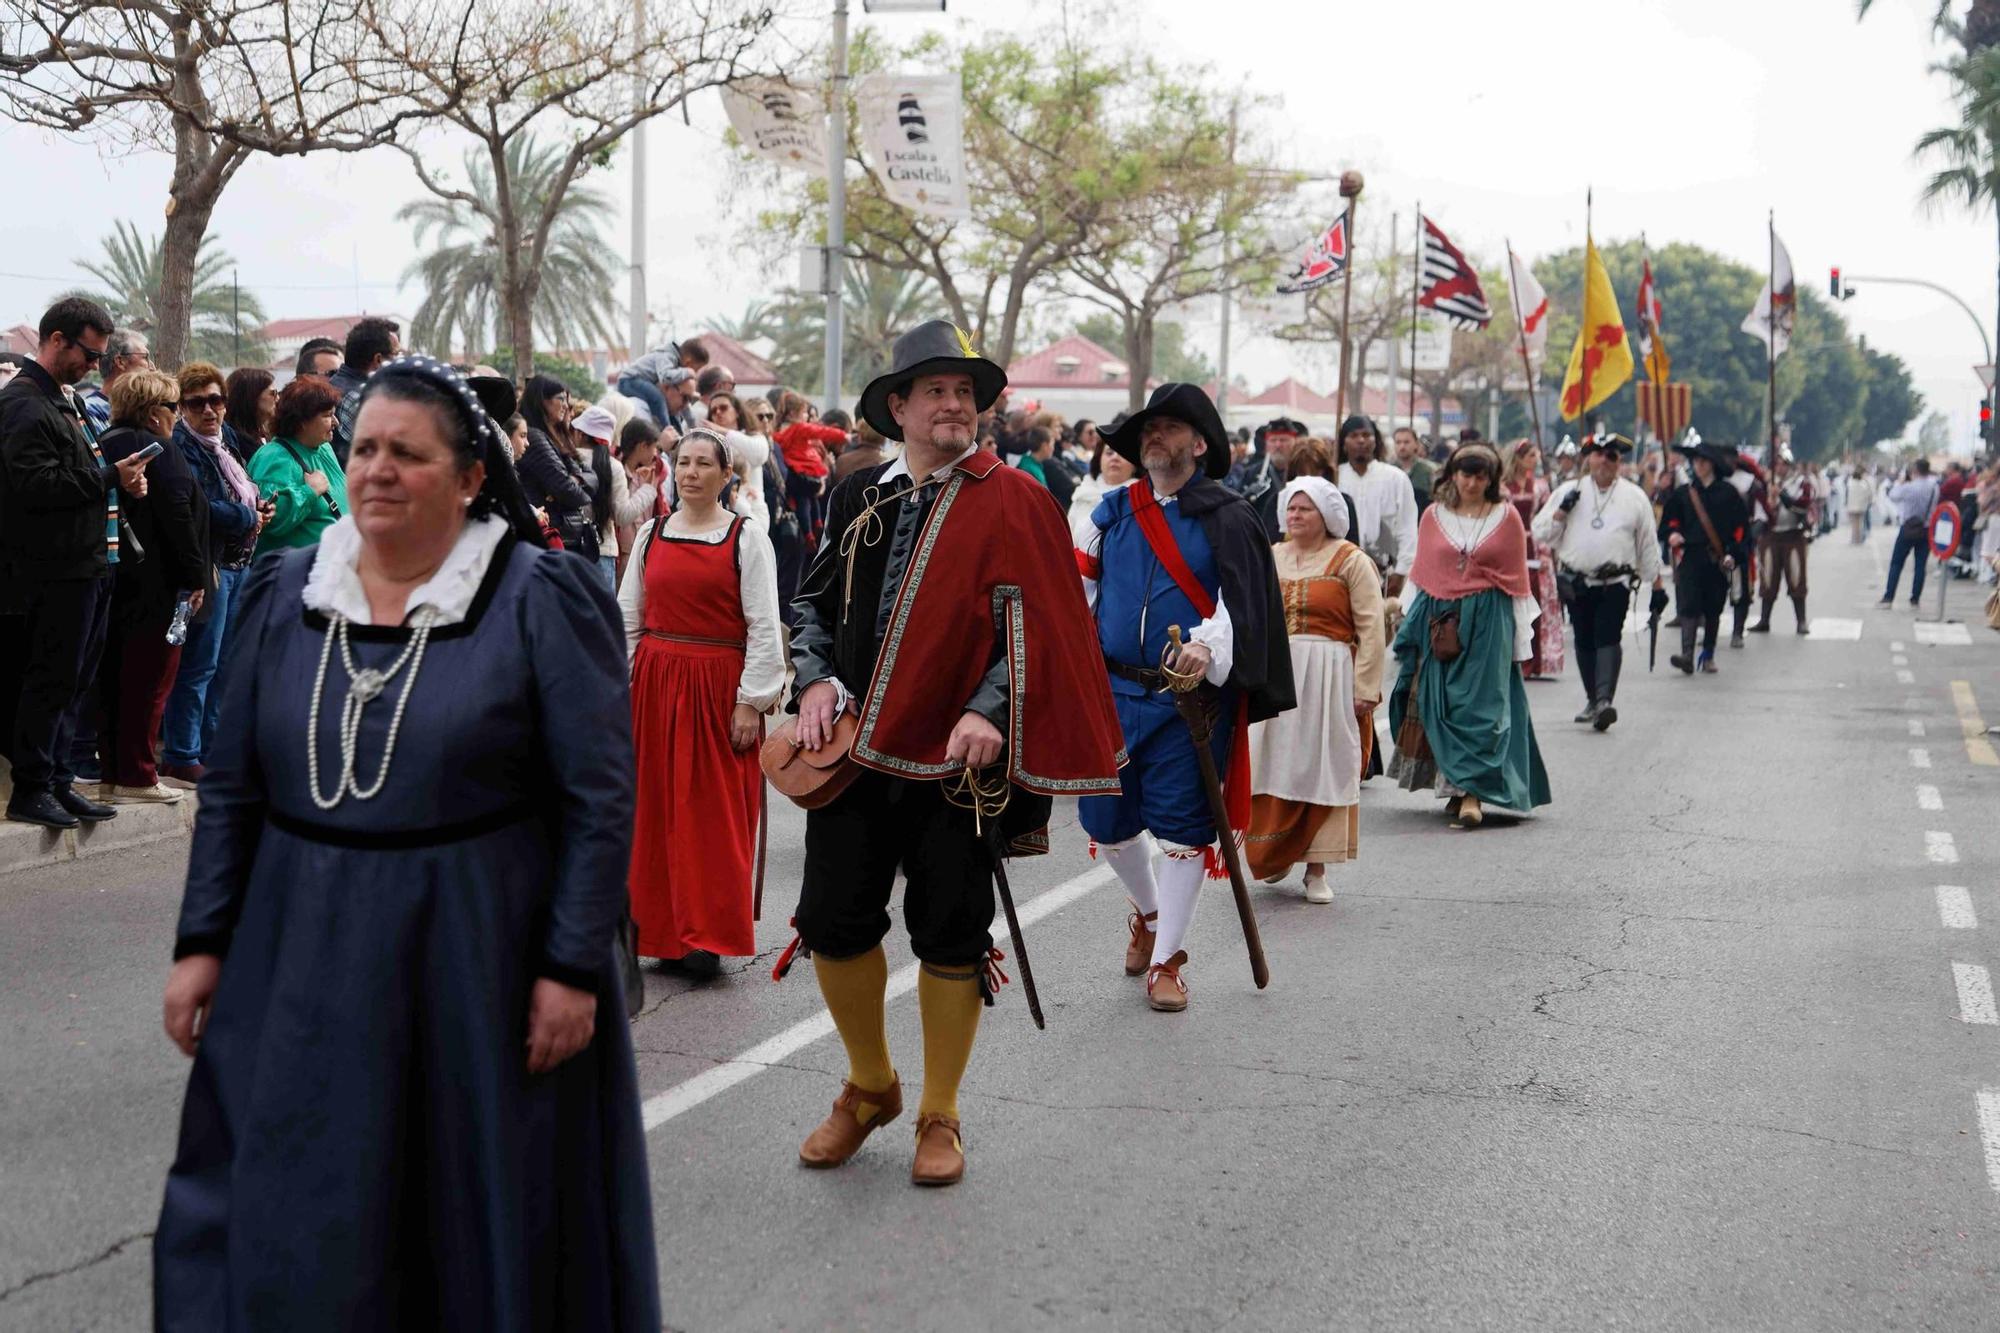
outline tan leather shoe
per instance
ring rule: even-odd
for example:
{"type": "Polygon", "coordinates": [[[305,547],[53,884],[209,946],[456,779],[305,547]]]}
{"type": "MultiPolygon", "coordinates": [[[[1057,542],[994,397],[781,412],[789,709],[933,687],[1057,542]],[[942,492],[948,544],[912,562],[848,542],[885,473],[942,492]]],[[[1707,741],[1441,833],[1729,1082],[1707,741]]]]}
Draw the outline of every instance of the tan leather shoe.
{"type": "Polygon", "coordinates": [[[938,1113],[921,1113],[918,1119],[916,1130],[916,1149],[912,1169],[912,1182],[917,1185],[931,1187],[955,1185],[963,1178],[965,1163],[959,1121],[938,1113]]]}
{"type": "Polygon", "coordinates": [[[1457,821],[1463,828],[1475,828],[1481,825],[1484,817],[1483,809],[1477,797],[1467,795],[1462,800],[1457,815],[1457,821]]]}
{"type": "Polygon", "coordinates": [[[1124,961],[1124,973],[1129,976],[1140,976],[1147,971],[1155,945],[1156,933],[1148,924],[1157,920],[1158,912],[1142,915],[1135,905],[1127,920],[1130,937],[1124,961]]]}
{"type": "Polygon", "coordinates": [[[883,1092],[873,1094],[845,1081],[829,1115],[806,1139],[799,1152],[800,1163],[810,1168],[826,1169],[840,1166],[850,1159],[874,1130],[896,1119],[904,1108],[899,1079],[883,1092]],[[868,1118],[862,1119],[863,1111],[870,1111],[868,1118]]]}
{"type": "Polygon", "coordinates": [[[1180,974],[1180,968],[1187,962],[1188,956],[1185,950],[1179,950],[1167,962],[1150,966],[1147,971],[1146,987],[1149,1003],[1154,1010],[1164,1012],[1180,1012],[1188,1007],[1188,989],[1180,974]]]}

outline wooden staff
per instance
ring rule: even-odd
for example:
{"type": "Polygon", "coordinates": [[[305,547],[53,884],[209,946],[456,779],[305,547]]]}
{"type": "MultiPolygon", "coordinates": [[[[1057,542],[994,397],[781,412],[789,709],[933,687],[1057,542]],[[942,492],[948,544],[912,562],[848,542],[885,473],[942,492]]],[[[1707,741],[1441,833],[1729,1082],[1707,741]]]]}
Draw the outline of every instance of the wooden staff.
{"type": "Polygon", "coordinates": [[[1345,220],[1346,252],[1340,331],[1341,361],[1336,415],[1344,421],[1349,388],[1351,359],[1350,330],[1352,283],[1357,251],[1356,224],[1358,199],[1364,184],[1361,172],[1350,170],[1342,173],[1339,184],[1340,195],[1347,200],[1345,220]]]}
{"type": "Polygon", "coordinates": [[[1526,338],[1524,313],[1521,309],[1518,289],[1515,280],[1515,256],[1509,239],[1506,243],[1507,250],[1510,297],[1516,317],[1520,353],[1528,386],[1528,397],[1536,444],[1539,448],[1544,441],[1536,387],[1536,378],[1526,338]]]}

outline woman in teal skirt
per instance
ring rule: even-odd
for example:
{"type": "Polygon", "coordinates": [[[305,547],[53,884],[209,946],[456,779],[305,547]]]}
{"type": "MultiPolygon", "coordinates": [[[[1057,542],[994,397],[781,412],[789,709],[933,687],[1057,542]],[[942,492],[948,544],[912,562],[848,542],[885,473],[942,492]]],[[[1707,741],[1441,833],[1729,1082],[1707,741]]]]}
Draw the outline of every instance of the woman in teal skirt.
{"type": "Polygon", "coordinates": [[[1411,580],[1418,590],[1392,646],[1400,674],[1390,698],[1390,721],[1399,745],[1387,773],[1407,790],[1433,788],[1445,801],[1455,827],[1478,827],[1488,805],[1523,812],[1552,800],[1517,663],[1531,657],[1537,603],[1526,566],[1524,526],[1500,491],[1498,454],[1484,443],[1470,442],[1454,451],[1437,479],[1433,503],[1422,516],[1411,580]]]}

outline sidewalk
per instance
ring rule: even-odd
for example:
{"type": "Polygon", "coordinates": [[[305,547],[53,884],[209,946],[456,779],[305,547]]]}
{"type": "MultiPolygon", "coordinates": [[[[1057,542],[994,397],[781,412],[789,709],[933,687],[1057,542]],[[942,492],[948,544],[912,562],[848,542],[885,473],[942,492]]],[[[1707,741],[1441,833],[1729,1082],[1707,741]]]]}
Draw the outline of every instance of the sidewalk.
{"type": "MultiPolygon", "coordinates": [[[[181,801],[172,805],[119,805],[117,818],[100,824],[85,824],[77,829],[62,832],[0,819],[0,876],[182,836],[191,831],[198,802],[192,791],[181,801]]],[[[0,803],[11,795],[12,785],[5,761],[0,759],[0,803]]]]}

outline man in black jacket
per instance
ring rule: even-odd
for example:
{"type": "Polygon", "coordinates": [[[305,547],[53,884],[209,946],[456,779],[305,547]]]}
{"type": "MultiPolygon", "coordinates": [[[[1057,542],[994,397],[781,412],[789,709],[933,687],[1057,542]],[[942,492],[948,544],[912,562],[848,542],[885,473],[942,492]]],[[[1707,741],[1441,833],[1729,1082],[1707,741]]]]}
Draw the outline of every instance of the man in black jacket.
{"type": "Polygon", "coordinates": [[[368,378],[376,369],[401,355],[400,324],[385,318],[368,316],[358,321],[349,329],[344,346],[344,363],[328,378],[344,397],[336,410],[336,424],[332,442],[336,456],[344,468],[347,463],[355,420],[358,415],[361,392],[368,378]]]}
{"type": "Polygon", "coordinates": [[[26,652],[12,738],[13,790],[6,812],[8,819],[61,829],[112,817],[115,812],[76,793],[66,755],[83,693],[95,676],[107,629],[112,593],[111,565],[118,560],[118,491],[144,496],[146,461],[133,456],[114,464],[105,461],[86,425],[73,388],[104,355],[114,323],[102,306],[83,298],[65,298],[50,308],[40,321],[37,357],[0,391],[0,585],[9,588],[27,618],[26,652]]]}

